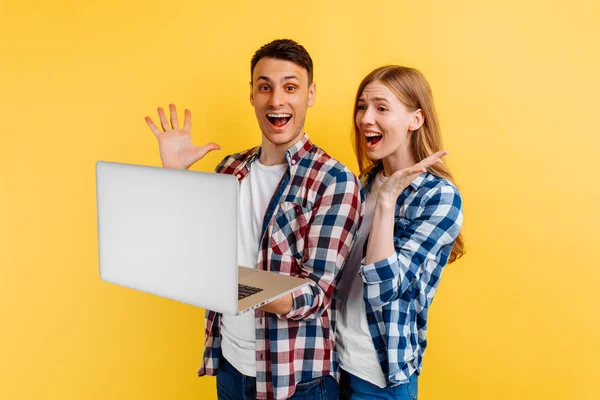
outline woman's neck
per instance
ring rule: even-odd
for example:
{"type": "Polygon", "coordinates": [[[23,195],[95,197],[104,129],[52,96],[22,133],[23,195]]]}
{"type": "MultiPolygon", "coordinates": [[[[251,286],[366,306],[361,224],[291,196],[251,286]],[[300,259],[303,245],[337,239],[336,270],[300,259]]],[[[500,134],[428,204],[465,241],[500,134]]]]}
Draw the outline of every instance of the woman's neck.
{"type": "Polygon", "coordinates": [[[400,170],[413,166],[416,162],[416,161],[412,153],[408,147],[399,149],[394,153],[382,159],[382,162],[384,174],[387,177],[400,170]]]}

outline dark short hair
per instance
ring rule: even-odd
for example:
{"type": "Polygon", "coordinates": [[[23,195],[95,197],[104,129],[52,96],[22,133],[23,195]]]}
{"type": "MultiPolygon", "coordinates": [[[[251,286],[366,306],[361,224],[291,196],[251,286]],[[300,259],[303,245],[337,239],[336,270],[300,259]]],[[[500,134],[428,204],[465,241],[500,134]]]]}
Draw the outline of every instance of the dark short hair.
{"type": "Polygon", "coordinates": [[[313,80],[313,63],[309,54],[303,46],[292,40],[288,39],[277,39],[264,45],[255,52],[251,60],[251,80],[252,82],[253,72],[257,63],[263,58],[266,57],[284,60],[292,62],[304,68],[307,72],[309,86],[313,80]]]}

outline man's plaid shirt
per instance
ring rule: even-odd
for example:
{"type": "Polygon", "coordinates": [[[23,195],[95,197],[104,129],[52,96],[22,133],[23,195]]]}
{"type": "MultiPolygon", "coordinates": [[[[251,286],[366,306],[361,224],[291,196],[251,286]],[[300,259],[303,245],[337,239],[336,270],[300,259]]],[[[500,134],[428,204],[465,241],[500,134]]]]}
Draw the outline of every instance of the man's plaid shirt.
{"type": "MultiPolygon", "coordinates": [[[[268,207],[264,220],[256,268],[309,279],[312,283],[293,292],[293,308],[287,315],[277,315],[255,310],[256,342],[256,377],[257,399],[285,399],[294,394],[297,382],[328,375],[337,377],[338,363],[334,352],[335,330],[335,318],[334,283],[349,251],[360,217],[360,185],[356,177],[344,166],[312,143],[306,135],[286,152],[286,158],[289,166],[268,207]]],[[[207,310],[206,315],[205,346],[203,363],[198,375],[216,375],[220,356],[220,314],[207,310]]],[[[225,158],[216,168],[216,172],[235,175],[240,182],[247,176],[260,151],[258,147],[225,158]]]]}
{"type": "MultiPolygon", "coordinates": [[[[396,253],[385,259],[365,265],[363,260],[360,271],[364,284],[364,296],[369,329],[379,361],[389,386],[407,383],[411,372],[408,362],[412,362],[417,372],[421,371],[423,354],[427,345],[426,335],[428,311],[439,284],[440,277],[450,255],[453,243],[458,235],[463,221],[461,196],[457,188],[448,181],[428,173],[419,175],[399,197],[396,203],[394,237],[396,253]]],[[[379,163],[363,179],[365,199],[375,176],[382,168],[379,163]]]]}

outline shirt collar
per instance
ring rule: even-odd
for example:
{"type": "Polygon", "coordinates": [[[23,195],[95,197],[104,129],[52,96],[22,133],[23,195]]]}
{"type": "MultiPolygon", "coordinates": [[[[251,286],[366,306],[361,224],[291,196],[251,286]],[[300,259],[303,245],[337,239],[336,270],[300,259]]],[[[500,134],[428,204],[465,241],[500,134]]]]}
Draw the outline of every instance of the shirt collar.
{"type": "Polygon", "coordinates": [[[286,152],[286,158],[290,166],[297,164],[308,152],[313,146],[313,145],[306,133],[304,133],[302,138],[290,148],[286,152]]]}
{"type": "Polygon", "coordinates": [[[259,156],[261,151],[261,146],[256,146],[251,152],[247,159],[246,164],[250,164],[254,162],[259,156]]]}
{"type": "MultiPolygon", "coordinates": [[[[302,138],[296,143],[286,151],[286,160],[290,167],[297,164],[310,150],[314,146],[310,140],[308,135],[304,133],[302,138]]],[[[261,152],[262,146],[258,146],[252,150],[245,164],[249,165],[255,161],[259,157],[261,152]]]]}

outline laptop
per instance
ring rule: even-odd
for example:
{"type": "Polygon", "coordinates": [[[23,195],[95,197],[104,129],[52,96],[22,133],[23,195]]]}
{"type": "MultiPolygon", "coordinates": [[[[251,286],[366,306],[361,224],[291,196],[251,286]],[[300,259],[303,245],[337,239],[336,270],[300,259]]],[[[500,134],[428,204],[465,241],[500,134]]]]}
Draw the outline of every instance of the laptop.
{"type": "Polygon", "coordinates": [[[230,175],[98,161],[96,165],[96,182],[99,260],[100,277],[103,281],[138,290],[229,315],[239,315],[264,305],[308,284],[305,279],[238,265],[238,239],[239,183],[235,176],[230,175]]]}

